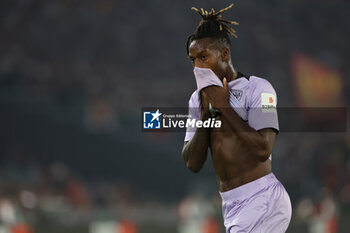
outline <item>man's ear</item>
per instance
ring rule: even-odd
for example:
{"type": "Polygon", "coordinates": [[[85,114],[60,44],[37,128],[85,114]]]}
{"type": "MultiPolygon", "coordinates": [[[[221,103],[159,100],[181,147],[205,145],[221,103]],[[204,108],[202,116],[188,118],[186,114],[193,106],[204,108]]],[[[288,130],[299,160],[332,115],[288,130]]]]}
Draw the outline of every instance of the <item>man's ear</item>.
{"type": "Polygon", "coordinates": [[[223,48],[221,51],[221,57],[222,61],[227,61],[228,63],[230,55],[230,50],[227,48],[223,48]]]}

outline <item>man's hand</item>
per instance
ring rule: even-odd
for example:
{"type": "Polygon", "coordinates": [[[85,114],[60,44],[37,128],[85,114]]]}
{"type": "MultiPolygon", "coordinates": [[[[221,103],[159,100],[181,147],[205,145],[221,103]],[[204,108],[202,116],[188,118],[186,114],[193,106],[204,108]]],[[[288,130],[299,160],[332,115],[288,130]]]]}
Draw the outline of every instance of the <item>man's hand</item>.
{"type": "Polygon", "coordinates": [[[226,78],[225,79],[224,77],[223,82],[224,87],[223,88],[218,86],[210,86],[205,88],[201,91],[202,93],[202,99],[203,103],[210,103],[213,107],[218,109],[222,108],[226,108],[230,107],[229,100],[229,95],[228,84],[226,78]]]}
{"type": "Polygon", "coordinates": [[[202,106],[203,108],[201,112],[201,119],[204,120],[208,119],[210,117],[209,106],[208,98],[207,98],[205,93],[204,93],[202,89],[199,94],[201,99],[202,106]]]}

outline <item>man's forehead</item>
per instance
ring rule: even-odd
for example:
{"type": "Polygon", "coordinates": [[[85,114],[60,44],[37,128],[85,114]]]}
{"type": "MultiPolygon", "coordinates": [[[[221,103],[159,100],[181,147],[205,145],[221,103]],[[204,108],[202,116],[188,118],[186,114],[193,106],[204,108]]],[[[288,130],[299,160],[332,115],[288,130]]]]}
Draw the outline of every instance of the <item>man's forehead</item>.
{"type": "Polygon", "coordinates": [[[206,50],[210,50],[216,48],[215,45],[214,41],[210,38],[203,38],[201,39],[194,40],[190,43],[189,48],[189,50],[197,50],[201,51],[206,50]]]}

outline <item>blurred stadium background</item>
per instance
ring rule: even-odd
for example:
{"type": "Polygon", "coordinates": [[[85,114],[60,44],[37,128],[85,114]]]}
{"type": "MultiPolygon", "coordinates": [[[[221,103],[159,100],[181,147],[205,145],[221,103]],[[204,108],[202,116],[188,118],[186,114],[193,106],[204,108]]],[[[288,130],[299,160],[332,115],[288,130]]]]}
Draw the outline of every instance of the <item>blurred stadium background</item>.
{"type": "MultiPolygon", "coordinates": [[[[0,233],[59,233],[223,233],[220,204],[215,177],[209,159],[203,171],[195,175],[187,170],[181,156],[184,133],[141,133],[141,106],[185,107],[195,86],[191,65],[185,54],[185,38],[194,31],[200,18],[190,10],[191,6],[220,9],[227,6],[229,2],[209,0],[203,1],[180,1],[158,0],[147,1],[101,0],[1,0],[0,8],[0,233]]],[[[350,102],[350,6],[349,1],[248,0],[235,2],[235,7],[224,15],[241,23],[237,29],[239,38],[233,40],[232,56],[235,67],[241,72],[266,78],[273,84],[278,94],[280,107],[295,107],[315,106],[322,107],[349,106],[350,102]]],[[[317,233],[350,232],[350,136],[348,131],[340,133],[319,133],[281,132],[278,136],[273,155],[273,171],[285,186],[292,199],[293,218],[288,232],[317,233]]]]}

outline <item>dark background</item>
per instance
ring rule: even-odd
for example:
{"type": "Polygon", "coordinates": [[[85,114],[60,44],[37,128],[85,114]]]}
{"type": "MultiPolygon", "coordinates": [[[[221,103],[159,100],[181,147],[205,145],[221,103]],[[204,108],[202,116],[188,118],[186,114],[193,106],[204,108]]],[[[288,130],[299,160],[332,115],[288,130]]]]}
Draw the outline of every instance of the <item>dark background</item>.
{"type": "MultiPolygon", "coordinates": [[[[225,1],[175,1],[159,0],[145,1],[103,0],[99,1],[65,0],[25,0],[17,1],[3,0],[0,4],[0,210],[0,222],[4,228],[21,223],[27,224],[36,232],[93,232],[90,225],[99,221],[132,221],[140,232],[181,232],[178,226],[183,223],[178,204],[188,196],[198,195],[213,207],[221,228],[220,205],[217,201],[217,185],[209,158],[203,171],[195,175],[188,171],[181,157],[184,133],[146,133],[141,131],[141,107],[186,107],[190,96],[196,87],[191,65],[186,56],[185,42],[188,35],[193,32],[200,19],[196,13],[190,10],[191,6],[220,9],[230,5],[225,1]]],[[[341,78],[340,101],[332,103],[337,106],[347,107],[350,102],[350,68],[349,64],[350,6],[349,1],[264,1],[235,1],[235,6],[223,15],[225,19],[239,21],[237,29],[238,39],[232,39],[232,59],[235,68],[243,73],[265,78],[273,84],[278,96],[278,105],[284,107],[300,107],[293,79],[291,60],[295,54],[303,54],[321,63],[325,67],[338,73],[341,78]]],[[[317,232],[315,225],[333,218],[338,226],[336,232],[349,232],[350,224],[344,220],[349,217],[350,195],[350,135],[347,131],[338,133],[281,132],[277,137],[272,160],[274,172],[289,192],[294,209],[290,232],[317,232]]]]}

